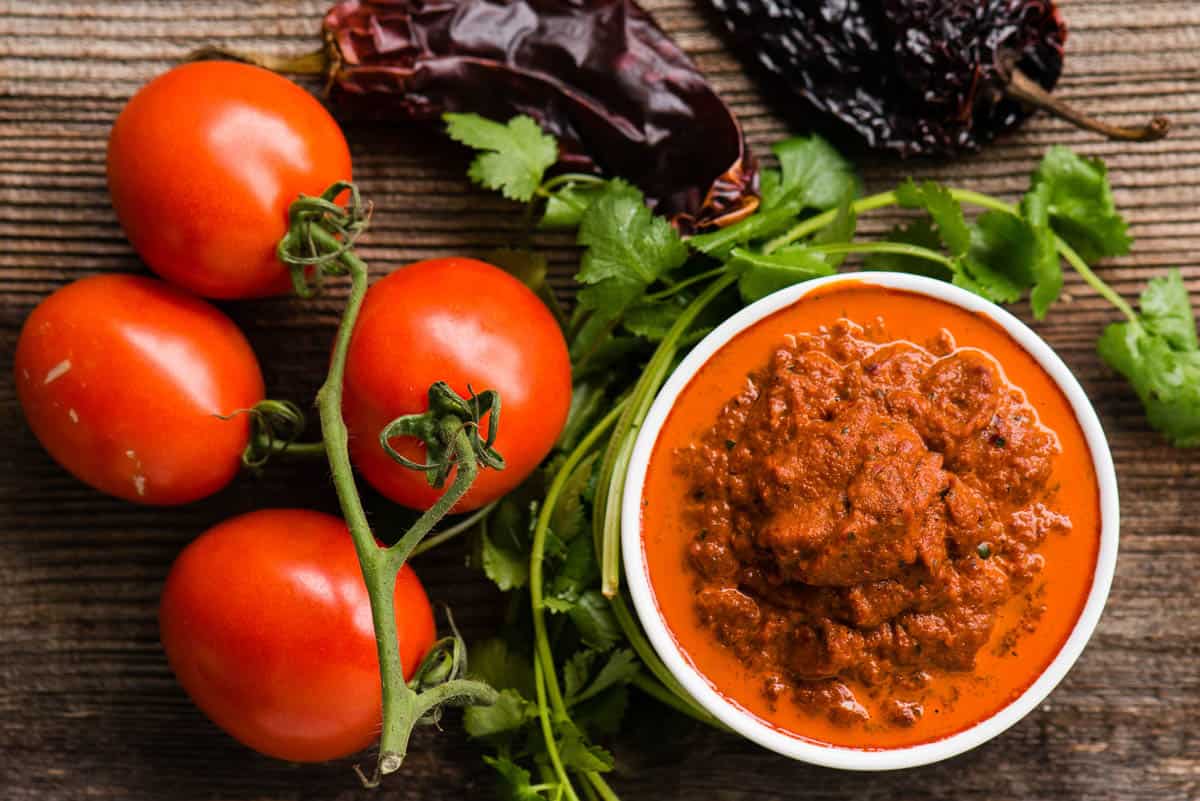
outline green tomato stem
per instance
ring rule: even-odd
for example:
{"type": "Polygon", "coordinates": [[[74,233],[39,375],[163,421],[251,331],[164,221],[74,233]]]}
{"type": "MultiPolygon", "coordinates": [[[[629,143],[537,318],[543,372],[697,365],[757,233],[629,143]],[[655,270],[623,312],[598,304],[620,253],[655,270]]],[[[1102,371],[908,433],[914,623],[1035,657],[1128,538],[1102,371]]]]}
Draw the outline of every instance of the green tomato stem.
{"type": "Polygon", "coordinates": [[[276,440],[271,442],[267,447],[272,457],[303,459],[319,457],[324,457],[327,451],[324,441],[310,442],[290,442],[276,440]]]}
{"type": "Polygon", "coordinates": [[[430,536],[415,547],[409,557],[409,559],[432,550],[470,530],[485,521],[496,507],[497,502],[493,502],[451,526],[430,536]]]}
{"type": "MultiPolygon", "coordinates": [[[[376,776],[381,776],[398,770],[407,752],[408,739],[416,719],[416,693],[407,686],[400,661],[394,602],[396,571],[376,542],[355,484],[348,448],[349,435],[342,413],[342,391],[348,347],[368,285],[368,268],[354,253],[346,252],[340,258],[351,276],[351,287],[336,338],[328,376],[316,397],[322,432],[333,481],[343,515],[352,536],[368,591],[375,630],[381,679],[384,720],[376,776]]],[[[318,230],[314,234],[318,238],[324,233],[318,230]]],[[[334,240],[330,243],[336,248],[339,244],[334,240]]]]}
{"type": "Polygon", "coordinates": [[[453,442],[456,456],[455,478],[449,487],[433,505],[420,516],[398,542],[385,550],[397,571],[403,565],[423,538],[442,520],[469,489],[479,472],[479,468],[474,448],[467,431],[461,420],[448,416],[439,423],[446,440],[453,442]]]}
{"type": "Polygon", "coordinates": [[[351,277],[351,287],[337,333],[328,375],[316,396],[324,444],[341,510],[354,543],[368,592],[376,638],[381,681],[383,721],[378,760],[373,777],[358,771],[367,786],[377,785],[381,777],[399,770],[406,755],[412,729],[428,711],[448,698],[468,699],[475,703],[494,703],[496,692],[478,682],[449,682],[419,694],[406,683],[400,657],[394,598],[397,573],[418,542],[465,492],[477,473],[475,453],[460,420],[443,421],[443,427],[458,426],[452,433],[460,461],[454,484],[392,548],[383,549],[376,543],[356,486],[348,449],[349,436],[342,412],[342,391],[349,344],[368,286],[368,266],[325,230],[315,227],[310,232],[314,242],[327,252],[336,253],[351,277]]]}

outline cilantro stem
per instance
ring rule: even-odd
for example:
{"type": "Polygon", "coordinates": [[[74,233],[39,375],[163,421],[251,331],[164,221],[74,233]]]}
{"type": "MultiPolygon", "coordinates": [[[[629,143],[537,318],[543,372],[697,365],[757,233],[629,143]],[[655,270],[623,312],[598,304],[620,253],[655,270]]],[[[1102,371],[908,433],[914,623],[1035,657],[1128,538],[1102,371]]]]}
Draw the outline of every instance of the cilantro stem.
{"type": "Polygon", "coordinates": [[[580,785],[585,801],[600,801],[599,797],[596,792],[591,783],[586,780],[580,785]]]}
{"type": "Polygon", "coordinates": [[[1140,325],[1138,316],[1130,304],[1105,282],[1096,275],[1082,257],[1068,244],[1056,235],[1056,245],[1060,254],[1085,281],[1103,297],[1115,306],[1133,324],[1140,325]]]}
{"type": "Polygon", "coordinates": [[[592,185],[596,185],[608,183],[607,179],[594,175],[579,173],[565,173],[546,180],[538,187],[537,193],[545,197],[549,195],[552,191],[560,186],[574,183],[592,185]]]}
{"type": "MultiPolygon", "coordinates": [[[[1086,262],[1065,240],[1055,233],[1055,244],[1060,256],[1099,294],[1111,303],[1130,321],[1137,322],[1137,316],[1131,305],[1097,275],[1086,262]]],[[[799,239],[825,228],[835,220],[837,213],[836,209],[803,220],[783,234],[767,242],[762,250],[766,255],[799,239]]],[[[1021,216],[1018,208],[997,198],[969,190],[949,188],[950,195],[959,202],[1016,216],[1021,216]]],[[[856,214],[898,204],[896,193],[889,191],[866,197],[855,202],[852,207],[856,214]]],[[[910,253],[923,258],[928,258],[924,254],[910,253]]],[[[828,246],[813,246],[813,250],[828,246]]],[[[939,258],[944,264],[949,261],[939,258]]]]}
{"type": "Polygon", "coordinates": [[[699,274],[680,281],[663,290],[645,295],[642,300],[646,302],[656,302],[670,298],[685,288],[720,276],[725,271],[726,267],[722,265],[699,274]]]}
{"type": "MultiPolygon", "coordinates": [[[[1138,318],[1131,305],[1097,275],[1086,262],[1065,240],[1055,234],[1056,249],[1062,258],[1100,295],[1111,303],[1130,321],[1136,323],[1138,318]]],[[[968,190],[951,189],[949,194],[961,203],[967,203],[1020,217],[1019,208],[992,197],[968,190]]]]}
{"type": "Polygon", "coordinates": [[[692,705],[686,696],[681,696],[658,681],[654,677],[641,673],[637,673],[630,682],[644,693],[659,702],[694,720],[725,732],[731,731],[706,712],[692,705]]]}
{"type": "MultiPolygon", "coordinates": [[[[801,221],[783,234],[768,241],[763,248],[763,254],[769,254],[801,238],[821,230],[834,222],[838,213],[838,209],[833,209],[801,221]]],[[[897,198],[894,192],[890,191],[866,197],[854,202],[851,206],[855,215],[897,204],[897,198]]]]}
{"type": "MultiPolygon", "coordinates": [[[[547,695],[545,677],[545,672],[540,655],[535,652],[533,663],[535,688],[537,699],[538,715],[548,756],[559,784],[565,791],[566,797],[572,801],[580,801],[571,781],[564,768],[553,731],[547,707],[547,695]]],[[[551,673],[554,665],[551,661],[551,673]]]]}
{"type": "Polygon", "coordinates": [[[950,195],[958,202],[977,206],[996,211],[1019,215],[1017,208],[997,198],[969,190],[949,188],[950,195]]]}
{"type": "Polygon", "coordinates": [[[903,255],[919,258],[939,263],[951,270],[955,270],[955,263],[947,257],[933,250],[919,246],[905,243],[885,242],[864,242],[856,243],[817,245],[807,246],[806,250],[833,255],[840,254],[865,254],[875,253],[903,255]]]}
{"type": "Polygon", "coordinates": [[[648,694],[668,704],[696,720],[721,730],[726,730],[725,726],[696,704],[658,656],[630,612],[622,593],[610,600],[614,615],[638,657],[654,677],[640,677],[643,684],[648,685],[653,684],[660,695],[635,681],[648,694]]]}
{"type": "Polygon", "coordinates": [[[610,600],[616,596],[619,587],[621,522],[620,517],[621,498],[635,439],[633,435],[644,420],[657,392],[669,373],[678,350],[679,341],[701,311],[723,291],[737,280],[737,276],[726,273],[715,281],[681,312],[658,346],[632,391],[628,403],[616,424],[601,466],[593,512],[593,529],[601,564],[603,594],[610,600]]]}
{"type": "Polygon", "coordinates": [[[599,794],[603,801],[620,801],[619,798],[600,774],[596,772],[589,772],[585,774],[587,779],[599,794]]]}
{"type": "MultiPolygon", "coordinates": [[[[530,589],[536,648],[549,666],[554,664],[545,623],[543,573],[545,544],[551,518],[564,487],[577,466],[588,454],[601,438],[615,423],[628,404],[624,401],[617,404],[608,413],[581,441],[563,463],[548,489],[535,524],[531,549],[530,574],[530,589]]],[[[556,712],[565,713],[565,705],[558,683],[556,674],[552,673],[547,678],[548,691],[556,712]]]]}

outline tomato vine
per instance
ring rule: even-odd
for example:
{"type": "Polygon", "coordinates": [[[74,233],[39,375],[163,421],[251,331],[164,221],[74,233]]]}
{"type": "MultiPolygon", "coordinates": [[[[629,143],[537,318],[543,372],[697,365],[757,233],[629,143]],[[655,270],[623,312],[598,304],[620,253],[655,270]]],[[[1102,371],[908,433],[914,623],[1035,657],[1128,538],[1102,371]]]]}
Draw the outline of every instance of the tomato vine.
{"type": "Polygon", "coordinates": [[[441,381],[429,388],[430,408],[426,413],[398,418],[381,432],[381,445],[404,466],[425,471],[432,485],[442,486],[454,472],[453,481],[439,499],[391,546],[381,546],[374,537],[355,483],[349,452],[349,434],[342,412],[342,391],[349,343],[368,287],[368,267],[354,252],[354,242],[365,229],[370,215],[354,185],[340,181],[318,197],[301,196],[289,209],[290,226],[278,249],[280,259],[289,266],[299,295],[312,296],[325,276],[350,276],[351,286],[336,337],[328,375],[317,396],[323,440],[341,510],[352,536],[369,595],[377,642],[383,702],[383,724],[377,763],[371,775],[357,769],[365,786],[377,786],[384,775],[400,770],[413,729],[421,723],[437,723],[443,706],[491,705],[498,696],[488,684],[462,677],[466,667],[463,644],[457,634],[438,643],[406,683],[399,655],[394,593],[397,574],[414,550],[470,487],[481,468],[502,469],[503,461],[491,446],[498,426],[500,399],[491,391],[464,400],[441,381]],[[403,434],[424,439],[431,461],[417,465],[393,452],[387,439],[403,434]],[[488,438],[480,437],[481,418],[491,415],[488,438]],[[336,201],[345,192],[350,198],[344,206],[336,201]]]}

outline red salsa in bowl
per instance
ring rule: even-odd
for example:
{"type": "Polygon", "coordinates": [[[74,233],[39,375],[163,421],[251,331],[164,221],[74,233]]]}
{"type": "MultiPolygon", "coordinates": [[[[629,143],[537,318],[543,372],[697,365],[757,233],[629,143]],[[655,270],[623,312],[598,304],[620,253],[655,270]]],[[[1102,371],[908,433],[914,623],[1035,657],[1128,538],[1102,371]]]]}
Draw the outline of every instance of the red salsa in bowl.
{"type": "Polygon", "coordinates": [[[944,739],[990,717],[1021,695],[1050,666],[1072,633],[1093,588],[1101,537],[1100,488],[1087,438],[1067,396],[1034,357],[994,320],[926,294],[839,280],[746,327],[712,354],[679,392],[654,440],[641,491],[641,544],[654,603],[678,649],[719,695],[779,731],[821,744],[862,749],[902,748],[944,739]]]}

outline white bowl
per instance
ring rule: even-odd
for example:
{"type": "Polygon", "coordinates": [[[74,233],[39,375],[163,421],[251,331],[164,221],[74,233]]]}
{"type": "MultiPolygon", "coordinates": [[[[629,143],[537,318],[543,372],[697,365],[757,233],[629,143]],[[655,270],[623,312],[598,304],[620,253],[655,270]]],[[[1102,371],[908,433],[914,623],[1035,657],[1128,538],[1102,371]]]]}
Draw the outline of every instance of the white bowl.
{"type": "Polygon", "coordinates": [[[813,764],[849,770],[874,771],[915,767],[953,757],[996,737],[1033,710],[1063,678],[1084,649],[1097,624],[1109,591],[1117,559],[1119,518],[1117,483],[1108,443],[1094,409],[1069,368],[1041,338],[1011,313],[954,285],[926,277],[898,273],[874,272],[829,276],[781,290],[739,311],[698,343],[669,378],[651,408],[636,441],[622,499],[623,556],[625,573],[637,614],[657,654],[692,697],[720,721],[748,739],[782,755],[813,764]],[[640,507],[646,471],[658,434],[677,398],[701,367],[720,349],[742,331],[818,289],[846,280],[907,291],[932,297],[993,319],[1032,356],[1064,392],[1079,422],[1091,452],[1100,494],[1101,538],[1093,580],[1087,602],[1070,635],[1052,662],[1021,695],[990,717],[944,739],[902,748],[866,750],[816,743],[776,730],[716,691],[681,650],[660,613],[648,575],[641,534],[640,507]]]}

